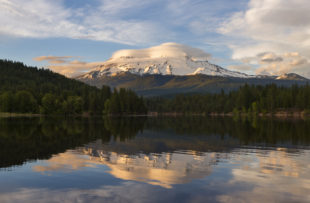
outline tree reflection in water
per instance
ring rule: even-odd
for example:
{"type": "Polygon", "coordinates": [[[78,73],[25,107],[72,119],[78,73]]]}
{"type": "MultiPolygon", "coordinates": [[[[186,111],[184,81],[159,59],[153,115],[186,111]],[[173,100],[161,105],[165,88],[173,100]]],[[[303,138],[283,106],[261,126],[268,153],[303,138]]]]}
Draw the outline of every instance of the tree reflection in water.
{"type": "Polygon", "coordinates": [[[124,154],[147,153],[155,153],[172,152],[176,150],[190,150],[196,153],[211,151],[228,151],[241,146],[270,147],[288,147],[297,146],[298,148],[309,146],[310,140],[308,133],[310,130],[310,122],[302,120],[294,121],[265,119],[239,120],[233,120],[229,118],[180,117],[151,118],[139,117],[115,118],[71,118],[67,119],[59,117],[55,118],[44,117],[42,118],[0,118],[0,167],[8,167],[22,164],[27,161],[39,159],[48,159],[54,154],[65,152],[66,150],[87,145],[87,144],[99,140],[103,144],[110,143],[105,146],[105,150],[124,154]],[[138,134],[140,139],[135,139],[138,134]]]}

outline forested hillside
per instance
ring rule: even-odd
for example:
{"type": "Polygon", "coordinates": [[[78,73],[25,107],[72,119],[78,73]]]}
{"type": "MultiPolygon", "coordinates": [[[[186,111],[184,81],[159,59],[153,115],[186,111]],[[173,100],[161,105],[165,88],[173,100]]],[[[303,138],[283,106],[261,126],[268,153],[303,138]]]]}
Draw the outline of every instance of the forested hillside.
{"type": "Polygon", "coordinates": [[[203,113],[207,114],[214,113],[251,113],[255,114],[260,113],[273,113],[279,111],[310,111],[310,87],[308,84],[304,85],[293,85],[289,87],[278,86],[274,84],[263,86],[247,85],[247,84],[236,90],[225,94],[223,90],[221,93],[198,94],[188,95],[181,94],[171,98],[151,98],[147,100],[147,104],[149,111],[158,112],[168,112],[191,113],[203,113]]]}
{"type": "Polygon", "coordinates": [[[92,114],[100,114],[104,113],[119,114],[145,113],[146,109],[142,98],[138,97],[133,91],[122,89],[118,91],[116,89],[112,92],[108,86],[103,86],[100,88],[90,86],[86,84],[45,69],[39,69],[35,67],[26,67],[23,63],[4,60],[0,60],[0,112],[29,113],[58,114],[80,114],[84,112],[92,114]]]}

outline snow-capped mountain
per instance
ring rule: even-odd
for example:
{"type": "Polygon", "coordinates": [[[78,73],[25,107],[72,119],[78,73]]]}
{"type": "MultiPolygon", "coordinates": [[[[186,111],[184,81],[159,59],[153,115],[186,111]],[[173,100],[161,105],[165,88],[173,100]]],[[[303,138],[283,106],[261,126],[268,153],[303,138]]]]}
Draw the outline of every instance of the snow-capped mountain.
{"type": "Polygon", "coordinates": [[[121,50],[114,53],[111,58],[88,73],[78,77],[78,79],[93,79],[108,76],[115,76],[121,73],[125,72],[140,75],[150,74],[173,75],[192,75],[201,74],[213,76],[235,77],[242,78],[248,78],[255,77],[246,74],[225,69],[217,65],[211,64],[208,60],[210,55],[199,49],[176,43],[165,43],[158,46],[151,47],[146,49],[134,50],[121,50]]]}
{"type": "Polygon", "coordinates": [[[218,92],[222,90],[229,91],[236,89],[245,84],[264,85],[274,83],[281,86],[288,86],[294,84],[304,84],[309,81],[305,78],[303,80],[295,74],[288,74],[281,76],[256,75],[256,76],[228,70],[209,62],[210,55],[199,49],[175,43],[165,43],[158,46],[145,49],[135,50],[121,50],[114,53],[111,58],[87,73],[76,78],[81,81],[93,86],[102,87],[102,85],[107,85],[113,88],[129,88],[144,96],[154,96],[169,95],[181,93],[214,92],[218,92]]]}

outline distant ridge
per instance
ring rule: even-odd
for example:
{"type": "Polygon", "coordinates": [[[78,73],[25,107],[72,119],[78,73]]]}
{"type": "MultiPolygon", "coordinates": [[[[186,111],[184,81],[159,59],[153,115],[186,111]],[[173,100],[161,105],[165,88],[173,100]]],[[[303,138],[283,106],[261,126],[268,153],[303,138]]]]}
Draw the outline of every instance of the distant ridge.
{"type": "Polygon", "coordinates": [[[108,85],[114,88],[118,88],[122,87],[131,89],[143,96],[160,96],[177,94],[184,93],[215,93],[219,92],[223,89],[226,92],[237,89],[245,84],[254,85],[265,85],[274,83],[280,86],[290,86],[294,84],[298,84],[302,85],[307,83],[310,80],[298,80],[276,79],[274,78],[276,77],[250,78],[222,77],[218,76],[210,76],[201,74],[186,76],[165,75],[155,74],[138,75],[124,72],[112,77],[110,76],[103,76],[96,80],[85,78],[80,80],[88,84],[99,87],[102,85],[108,85]]]}
{"type": "Polygon", "coordinates": [[[308,79],[299,75],[295,73],[288,73],[281,75],[275,78],[278,80],[289,80],[304,81],[308,81],[308,79]]]}

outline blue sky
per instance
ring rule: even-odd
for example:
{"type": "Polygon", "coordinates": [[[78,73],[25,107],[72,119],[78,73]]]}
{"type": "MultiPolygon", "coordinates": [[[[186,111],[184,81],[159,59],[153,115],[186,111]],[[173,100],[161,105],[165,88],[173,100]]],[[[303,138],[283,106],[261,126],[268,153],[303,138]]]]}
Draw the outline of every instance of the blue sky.
{"type": "MultiPolygon", "coordinates": [[[[33,60],[40,56],[52,56],[56,57],[71,56],[67,62],[71,60],[87,63],[104,61],[110,57],[114,51],[121,49],[134,49],[145,48],[167,42],[174,42],[188,45],[202,49],[213,56],[212,62],[221,65],[226,68],[253,74],[279,74],[287,72],[295,72],[309,77],[310,41],[310,16],[309,11],[310,1],[305,0],[150,0],[29,0],[0,0],[0,54],[2,58],[21,61],[29,65],[52,67],[51,60],[33,60]]],[[[86,71],[92,67],[87,65],[87,69],[77,67],[77,71],[86,71]]]]}

